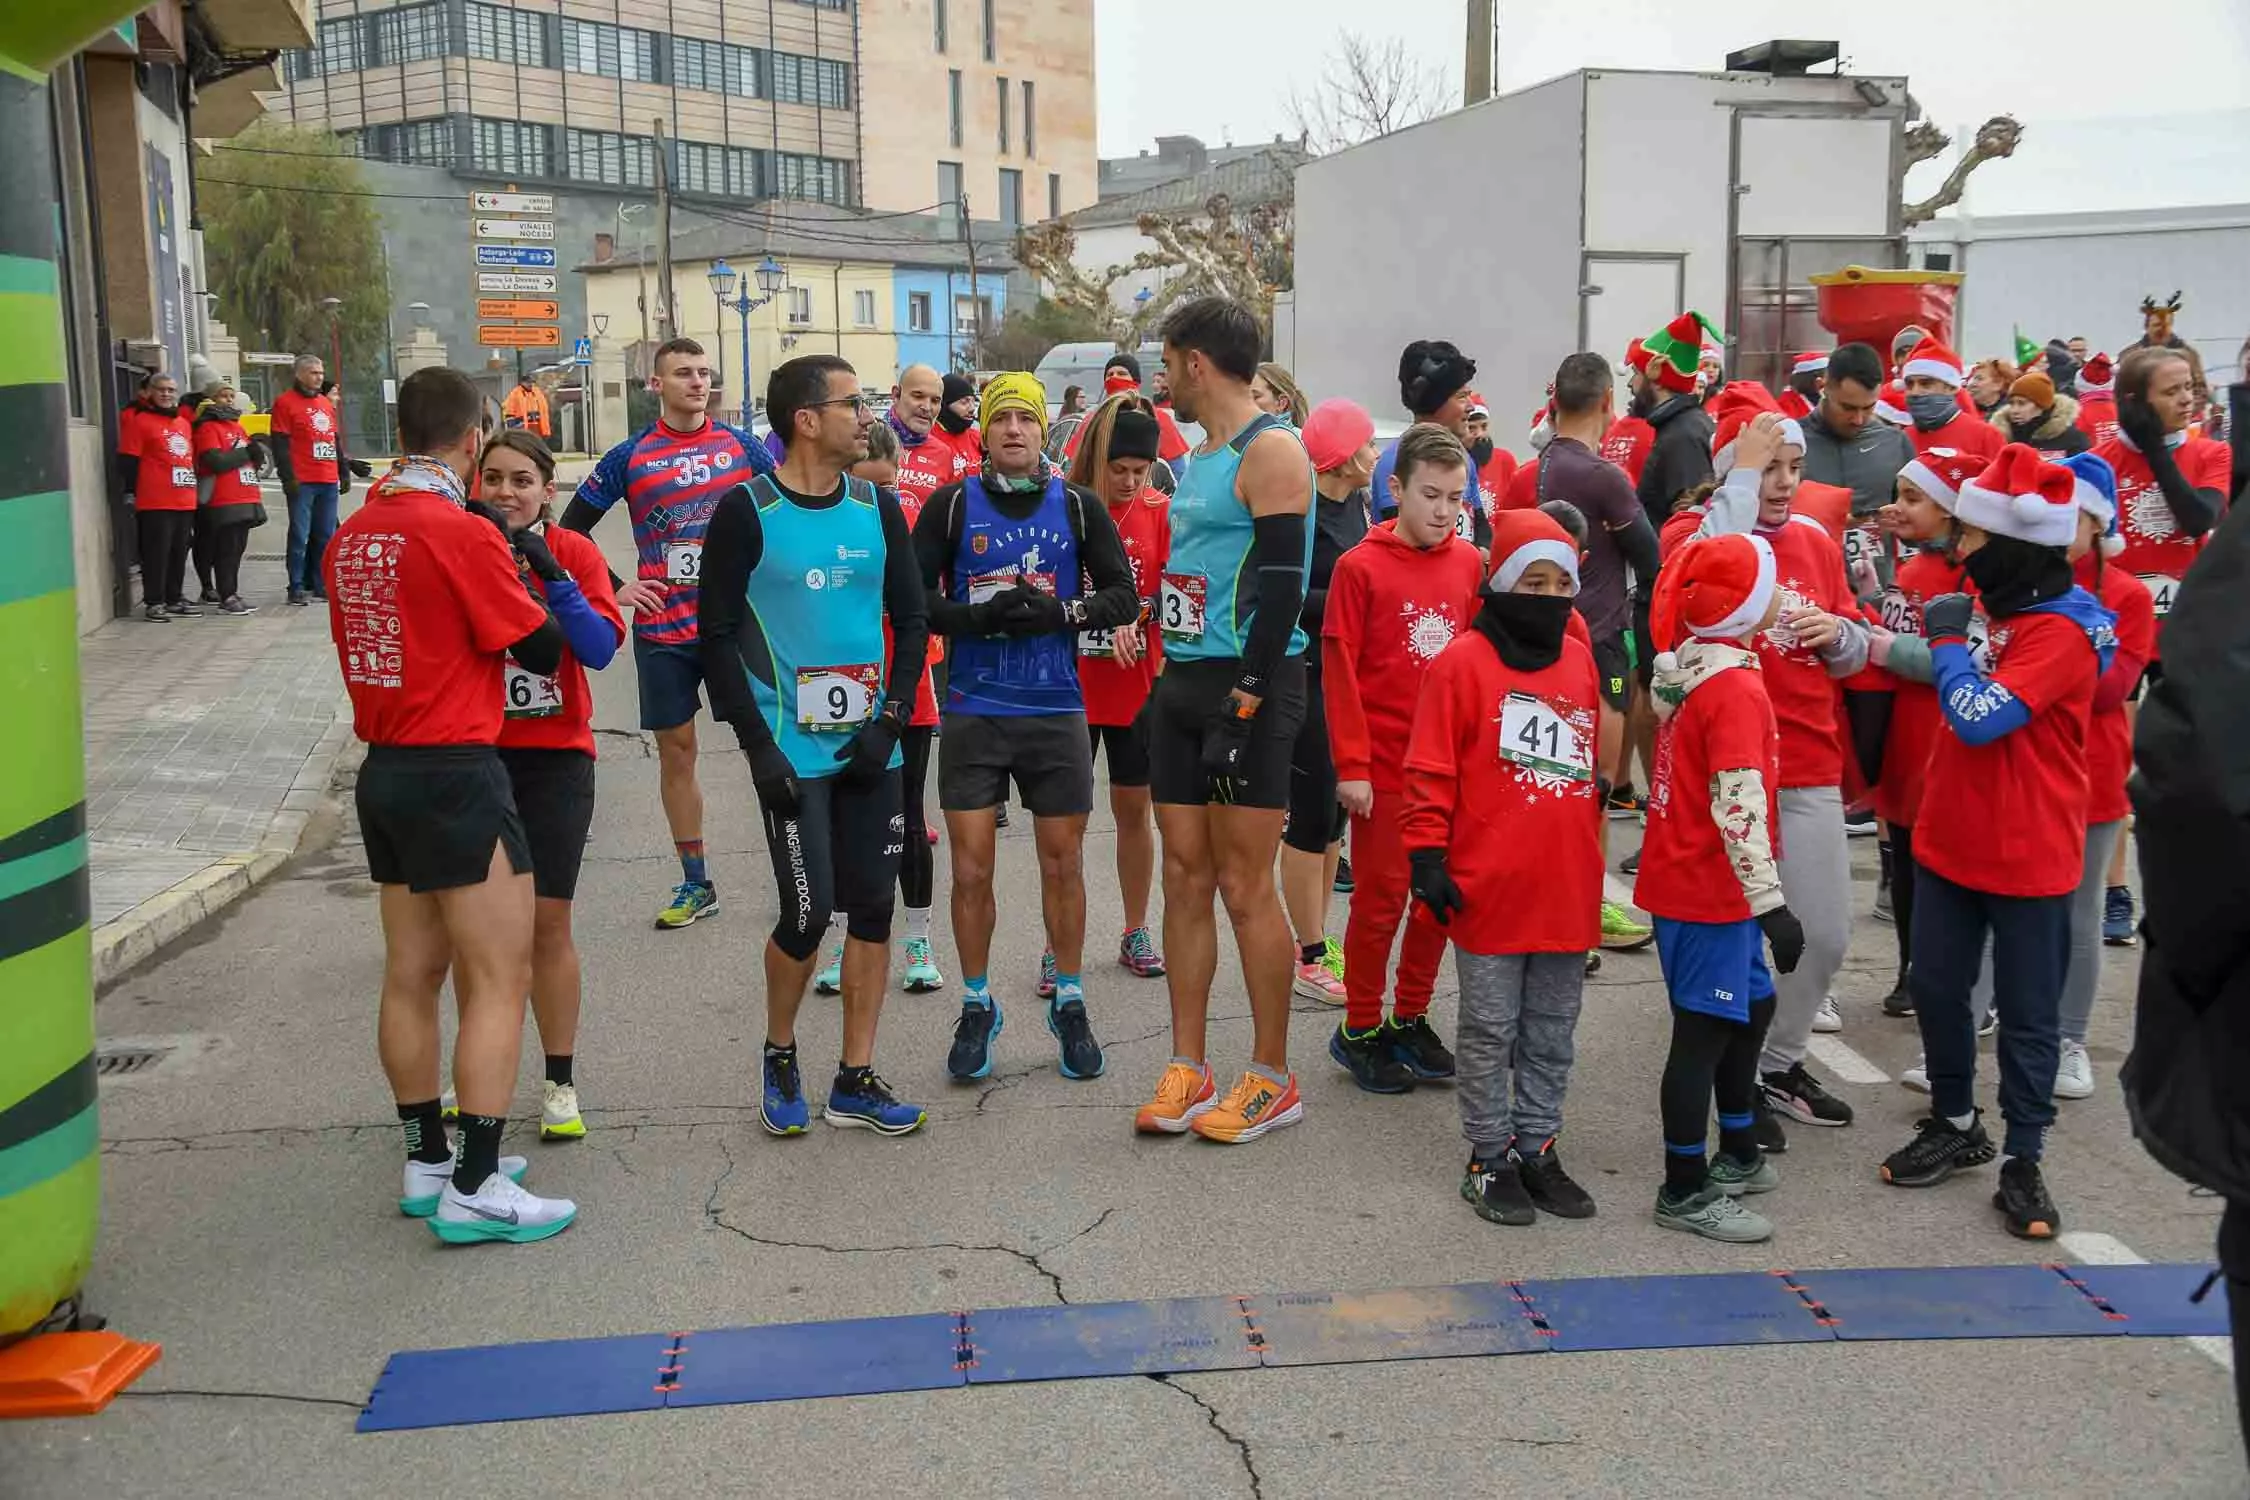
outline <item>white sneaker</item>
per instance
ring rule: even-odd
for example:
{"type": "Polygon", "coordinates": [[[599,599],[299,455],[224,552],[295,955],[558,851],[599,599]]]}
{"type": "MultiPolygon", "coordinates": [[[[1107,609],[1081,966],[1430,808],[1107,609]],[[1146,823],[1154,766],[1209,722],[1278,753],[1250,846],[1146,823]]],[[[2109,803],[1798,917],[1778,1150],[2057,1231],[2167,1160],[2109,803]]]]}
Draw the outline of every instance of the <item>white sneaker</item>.
{"type": "Polygon", "coordinates": [[[2090,1097],[2095,1092],[2095,1077],[2087,1050],[2083,1043],[2064,1039],[2061,1044],[2061,1052],[2053,1093],[2057,1099],[2079,1100],[2090,1097]]]}
{"type": "MultiPolygon", "coordinates": [[[[410,1158],[405,1163],[399,1207],[401,1213],[409,1217],[427,1219],[437,1211],[443,1191],[454,1173],[458,1159],[458,1141],[454,1155],[442,1163],[424,1163],[410,1158]]],[[[522,1156],[508,1155],[499,1158],[500,1171],[513,1180],[520,1181],[527,1171],[528,1161],[522,1156]]]]}
{"type": "Polygon", "coordinates": [[[1999,1020],[1995,1009],[1986,1011],[1978,1023],[1977,1036],[1983,1038],[1992,1036],[1999,1029],[1999,1020]]]}
{"type": "Polygon", "coordinates": [[[533,1242],[558,1234],[574,1220],[578,1208],[570,1199],[540,1199],[503,1174],[495,1173],[472,1195],[464,1195],[448,1181],[434,1216],[428,1221],[434,1233],[443,1243],[466,1244],[495,1240],[517,1243],[533,1242]]]}
{"type": "Polygon", "coordinates": [[[574,1085],[547,1082],[543,1083],[543,1100],[541,1138],[549,1141],[582,1139],[586,1134],[574,1085]]]}
{"type": "Polygon", "coordinates": [[[1837,1033],[1843,1031],[1843,1024],[1833,994],[1825,996],[1813,1020],[1811,1029],[1817,1033],[1837,1033]]]}
{"type": "Polygon", "coordinates": [[[1924,1055],[1918,1054],[1914,1064],[1899,1075],[1899,1081],[1901,1085],[1913,1091],[1924,1094],[1930,1093],[1931,1089],[1924,1055]]]}

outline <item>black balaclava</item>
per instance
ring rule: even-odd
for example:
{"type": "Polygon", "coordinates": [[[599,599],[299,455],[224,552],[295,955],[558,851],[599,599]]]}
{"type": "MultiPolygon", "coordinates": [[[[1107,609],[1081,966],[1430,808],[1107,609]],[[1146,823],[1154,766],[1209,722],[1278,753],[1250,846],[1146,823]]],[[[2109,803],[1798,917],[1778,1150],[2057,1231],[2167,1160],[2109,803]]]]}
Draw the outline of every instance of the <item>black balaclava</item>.
{"type": "Polygon", "coordinates": [[[2044,546],[1997,534],[1989,534],[1983,546],[1967,557],[1964,564],[1969,579],[1975,584],[1988,618],[2006,618],[2065,595],[2076,584],[2072,568],[2064,548],[2044,546]]]}
{"type": "Polygon", "coordinates": [[[1505,665],[1515,671],[1539,671],[1558,661],[1575,601],[1568,596],[1486,592],[1471,626],[1491,642],[1505,665]]]}
{"type": "Polygon", "coordinates": [[[937,418],[938,425],[948,433],[957,436],[969,430],[973,422],[956,414],[952,408],[960,399],[976,396],[975,387],[968,379],[956,373],[947,373],[942,380],[941,408],[937,418]]]}

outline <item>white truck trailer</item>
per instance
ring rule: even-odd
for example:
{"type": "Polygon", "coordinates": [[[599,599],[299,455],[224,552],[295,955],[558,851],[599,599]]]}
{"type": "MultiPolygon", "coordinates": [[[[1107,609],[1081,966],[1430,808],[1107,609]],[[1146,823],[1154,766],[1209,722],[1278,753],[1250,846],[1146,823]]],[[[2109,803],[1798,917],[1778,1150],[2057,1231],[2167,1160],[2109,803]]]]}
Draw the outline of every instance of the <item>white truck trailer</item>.
{"type": "Polygon", "coordinates": [[[1621,364],[1627,344],[1688,307],[1703,311],[1728,334],[1730,377],[1779,382],[1787,352],[1834,342],[1818,323],[1808,276],[1852,265],[1902,267],[1901,187],[1909,103],[1906,79],[1790,73],[1833,46],[1788,42],[1736,54],[1733,72],[1675,73],[1583,69],[1305,164],[1296,175],[1295,287],[1285,344],[1299,381],[1313,397],[1350,396],[1379,417],[1398,416],[1397,359],[1414,338],[1449,338],[1480,363],[1477,387],[1496,406],[1495,437],[1521,450],[1524,426],[1563,355],[1591,348],[1621,364]]]}

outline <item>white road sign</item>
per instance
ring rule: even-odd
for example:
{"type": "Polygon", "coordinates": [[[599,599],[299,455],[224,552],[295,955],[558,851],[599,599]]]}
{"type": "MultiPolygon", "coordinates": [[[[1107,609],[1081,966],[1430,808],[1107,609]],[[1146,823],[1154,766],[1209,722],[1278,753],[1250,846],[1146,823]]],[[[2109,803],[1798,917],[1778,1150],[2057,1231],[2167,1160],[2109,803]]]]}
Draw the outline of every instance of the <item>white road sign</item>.
{"type": "Polygon", "coordinates": [[[555,198],[550,194],[499,192],[476,192],[471,195],[472,209],[478,213],[491,213],[550,216],[554,212],[555,198]]]}
{"type": "Polygon", "coordinates": [[[551,273],[481,271],[476,276],[476,290],[482,295],[554,294],[558,291],[558,276],[551,273]]]}
{"type": "Polygon", "coordinates": [[[483,218],[474,219],[473,230],[475,240],[520,241],[553,241],[556,237],[555,225],[551,220],[483,218]]]}

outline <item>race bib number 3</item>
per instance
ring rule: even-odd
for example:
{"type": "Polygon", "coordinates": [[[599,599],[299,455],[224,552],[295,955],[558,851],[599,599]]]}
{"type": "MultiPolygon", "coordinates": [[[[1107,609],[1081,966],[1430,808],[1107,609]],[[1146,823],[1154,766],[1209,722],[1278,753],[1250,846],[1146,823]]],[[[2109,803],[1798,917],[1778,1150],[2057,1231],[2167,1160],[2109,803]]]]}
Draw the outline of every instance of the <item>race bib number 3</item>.
{"type": "Polygon", "coordinates": [[[2162,575],[2140,575],[2140,580],[2148,589],[2152,597],[2155,615],[2159,618],[2166,617],[2176,602],[2180,586],[2180,580],[2162,575]]]}
{"type": "Polygon", "coordinates": [[[333,440],[315,440],[311,445],[311,457],[316,461],[334,461],[337,456],[337,447],[333,440]]]}
{"type": "Polygon", "coordinates": [[[1573,781],[1586,781],[1592,778],[1590,747],[1585,737],[1546,701],[1525,694],[1511,693],[1503,700],[1498,751],[1503,761],[1523,767],[1541,775],[1573,781]]]}
{"type": "Polygon", "coordinates": [[[798,670],[796,691],[797,713],[799,724],[810,731],[839,731],[853,728],[871,717],[882,687],[881,664],[867,663],[854,665],[811,667],[798,670]]]}
{"type": "Polygon", "coordinates": [[[504,718],[525,719],[551,717],[562,713],[562,698],[556,677],[535,674],[510,660],[505,664],[503,681],[504,695],[504,718]]]}
{"type": "Polygon", "coordinates": [[[1204,575],[1166,572],[1162,577],[1158,605],[1158,618],[1161,631],[1165,636],[1183,639],[1199,639],[1205,630],[1208,579],[1204,575]]]}
{"type": "Polygon", "coordinates": [[[666,544],[664,552],[665,582],[673,585],[694,586],[699,584],[703,544],[699,542],[674,542],[666,544]]]}

